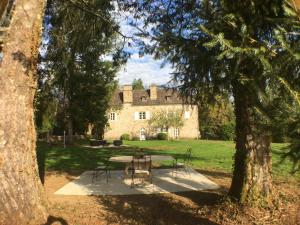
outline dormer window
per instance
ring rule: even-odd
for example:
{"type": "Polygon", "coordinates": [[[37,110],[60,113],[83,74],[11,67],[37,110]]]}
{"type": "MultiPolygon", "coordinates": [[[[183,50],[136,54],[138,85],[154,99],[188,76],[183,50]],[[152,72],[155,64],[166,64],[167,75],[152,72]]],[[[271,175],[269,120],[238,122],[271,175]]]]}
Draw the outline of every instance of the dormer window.
{"type": "Polygon", "coordinates": [[[165,96],[166,101],[170,101],[171,100],[171,96],[165,96]]]}
{"type": "Polygon", "coordinates": [[[141,99],[142,102],[145,102],[147,100],[146,96],[142,96],[141,99]]]}

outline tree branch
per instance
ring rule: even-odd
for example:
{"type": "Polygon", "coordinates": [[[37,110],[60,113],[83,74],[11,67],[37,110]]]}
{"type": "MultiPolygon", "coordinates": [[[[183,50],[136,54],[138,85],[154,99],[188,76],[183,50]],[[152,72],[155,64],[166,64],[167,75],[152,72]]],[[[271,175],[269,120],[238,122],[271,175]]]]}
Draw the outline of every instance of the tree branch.
{"type": "Polygon", "coordinates": [[[83,4],[86,5],[86,7],[84,7],[77,2],[72,0],[66,0],[70,3],[75,7],[83,11],[101,19],[107,23],[110,24],[114,31],[116,32],[123,37],[124,41],[126,40],[124,39],[131,39],[134,37],[130,37],[125,35],[121,32],[119,31],[119,27],[111,22],[109,19],[99,13],[95,12],[94,11],[87,8],[87,5],[86,2],[83,1],[83,4]]]}

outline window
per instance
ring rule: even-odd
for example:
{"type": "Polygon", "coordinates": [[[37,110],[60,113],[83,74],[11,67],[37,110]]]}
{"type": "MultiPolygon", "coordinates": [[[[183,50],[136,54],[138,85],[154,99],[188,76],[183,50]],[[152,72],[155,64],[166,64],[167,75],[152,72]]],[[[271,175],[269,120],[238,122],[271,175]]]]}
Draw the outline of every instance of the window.
{"type": "Polygon", "coordinates": [[[149,120],[150,118],[150,112],[148,111],[145,112],[145,111],[141,112],[135,112],[134,115],[134,120],[149,120]]]}
{"type": "Polygon", "coordinates": [[[166,101],[170,102],[169,101],[171,100],[171,96],[165,96],[166,101]]]}
{"type": "Polygon", "coordinates": [[[140,131],[140,140],[146,140],[146,131],[143,127],[140,131]]]}
{"type": "Polygon", "coordinates": [[[146,118],[146,112],[139,112],[139,119],[141,120],[145,120],[146,118]]]}
{"type": "Polygon", "coordinates": [[[147,99],[146,96],[142,96],[141,99],[142,102],[146,102],[147,99]]]}
{"type": "Polygon", "coordinates": [[[174,131],[174,136],[176,139],[179,138],[179,128],[175,128],[174,131]]]}
{"type": "Polygon", "coordinates": [[[190,117],[190,112],[189,111],[185,111],[184,113],[184,117],[185,119],[189,119],[190,117]]]}
{"type": "Polygon", "coordinates": [[[168,128],[157,128],[157,133],[162,133],[160,132],[164,133],[168,133],[168,128]]]}
{"type": "Polygon", "coordinates": [[[116,119],[116,114],[117,113],[113,112],[111,114],[110,112],[110,117],[109,117],[111,121],[117,120],[116,119]]]}

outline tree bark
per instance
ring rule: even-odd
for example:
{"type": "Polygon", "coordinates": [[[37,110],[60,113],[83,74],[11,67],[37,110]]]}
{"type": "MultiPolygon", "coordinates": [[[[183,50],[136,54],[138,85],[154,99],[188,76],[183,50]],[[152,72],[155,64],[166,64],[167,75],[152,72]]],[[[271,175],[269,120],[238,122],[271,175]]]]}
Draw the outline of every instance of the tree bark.
{"type": "Polygon", "coordinates": [[[233,90],[235,102],[236,126],[236,148],[234,168],[232,183],[230,188],[229,195],[243,204],[248,204],[252,205],[265,204],[269,205],[272,204],[272,189],[271,164],[270,137],[258,128],[259,121],[254,120],[253,102],[251,98],[251,94],[247,92],[247,88],[240,84],[236,83],[233,87],[233,90]]]}
{"type": "Polygon", "coordinates": [[[31,224],[40,224],[45,223],[47,215],[46,210],[46,201],[43,189],[38,174],[36,154],[36,135],[34,123],[34,114],[33,101],[36,88],[36,71],[38,55],[38,49],[41,38],[41,32],[45,2],[42,0],[15,0],[15,9],[5,43],[3,49],[3,60],[0,69],[0,197],[0,224],[14,225],[31,224]]]}
{"type": "Polygon", "coordinates": [[[68,126],[68,137],[67,141],[68,139],[68,144],[72,145],[73,143],[73,122],[71,117],[69,113],[68,118],[67,124],[68,126]]]}

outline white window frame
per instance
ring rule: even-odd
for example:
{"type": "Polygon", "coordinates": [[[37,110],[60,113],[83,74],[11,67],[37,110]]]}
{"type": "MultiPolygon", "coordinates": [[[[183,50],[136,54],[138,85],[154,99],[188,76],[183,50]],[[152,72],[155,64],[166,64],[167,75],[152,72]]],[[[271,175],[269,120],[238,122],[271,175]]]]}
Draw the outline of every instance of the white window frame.
{"type": "Polygon", "coordinates": [[[134,115],[134,120],[139,120],[139,112],[135,112],[134,115]]]}
{"type": "Polygon", "coordinates": [[[146,129],[145,128],[141,128],[140,131],[140,139],[141,141],[146,140],[146,129]]]}
{"type": "Polygon", "coordinates": [[[150,112],[148,111],[146,111],[146,120],[149,120],[150,118],[150,112]]]}
{"type": "Polygon", "coordinates": [[[180,133],[179,128],[175,128],[174,131],[174,136],[176,139],[179,138],[180,133]]]}
{"type": "Polygon", "coordinates": [[[190,111],[185,111],[184,113],[184,117],[185,119],[189,119],[190,117],[190,111]]]}
{"type": "Polygon", "coordinates": [[[115,121],[117,117],[116,113],[115,112],[111,112],[109,116],[109,118],[111,121],[115,121]]]}
{"type": "Polygon", "coordinates": [[[141,111],[140,113],[139,111],[139,120],[146,120],[147,116],[146,118],[146,112],[145,111],[141,111]]]}

